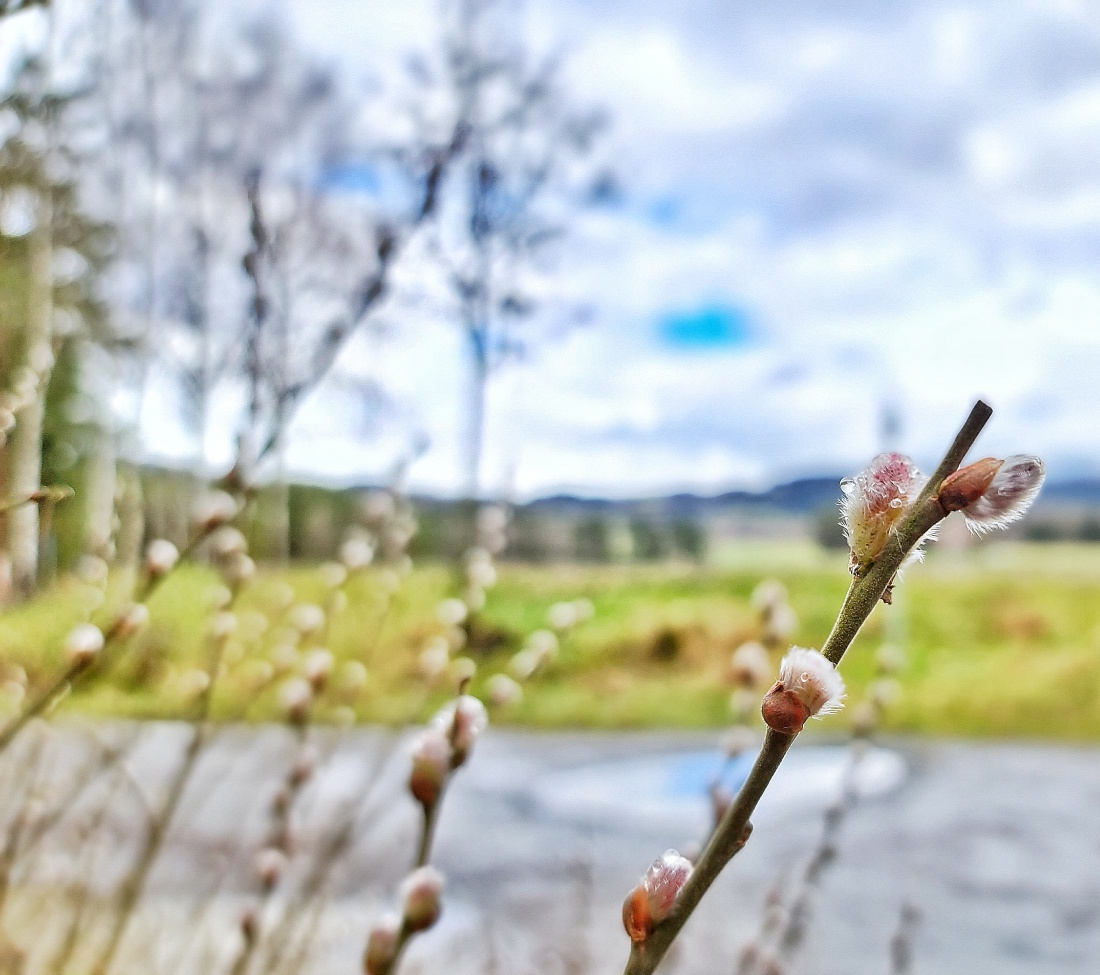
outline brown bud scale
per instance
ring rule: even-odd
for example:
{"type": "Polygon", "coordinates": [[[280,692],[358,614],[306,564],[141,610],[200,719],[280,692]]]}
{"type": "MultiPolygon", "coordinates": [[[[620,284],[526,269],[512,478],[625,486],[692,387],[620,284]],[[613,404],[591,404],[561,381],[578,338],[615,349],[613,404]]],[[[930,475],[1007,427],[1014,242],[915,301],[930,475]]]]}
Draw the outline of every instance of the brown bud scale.
{"type": "Polygon", "coordinates": [[[643,887],[638,885],[627,897],[623,905],[623,920],[625,929],[633,942],[638,943],[645,941],[653,928],[653,922],[649,904],[649,896],[643,887]]]}
{"type": "Polygon", "coordinates": [[[810,709],[795,692],[787,689],[782,681],[777,681],[765,697],[761,706],[761,714],[766,724],[775,731],[788,735],[794,735],[800,732],[811,715],[810,709]]]}
{"type": "Polygon", "coordinates": [[[978,500],[986,493],[1005,461],[995,458],[985,458],[954,472],[943,481],[939,494],[939,503],[946,513],[964,509],[978,500]]]}

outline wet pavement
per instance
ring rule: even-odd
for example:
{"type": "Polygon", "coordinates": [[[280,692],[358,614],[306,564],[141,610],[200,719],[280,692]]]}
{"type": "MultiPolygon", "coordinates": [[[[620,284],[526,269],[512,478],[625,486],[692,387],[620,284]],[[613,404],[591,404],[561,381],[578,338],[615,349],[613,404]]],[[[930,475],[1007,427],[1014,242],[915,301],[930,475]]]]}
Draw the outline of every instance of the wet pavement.
{"type": "MultiPolygon", "coordinates": [[[[936,743],[901,740],[872,752],[860,767],[861,796],[842,825],[837,852],[815,897],[805,946],[788,970],[819,975],[878,975],[889,971],[889,944],[905,901],[922,913],[912,941],[915,973],[1094,975],[1100,963],[1100,749],[1011,744],[936,743]]],[[[449,790],[434,857],[449,879],[441,924],[411,946],[402,973],[618,973],[628,950],[619,915],[622,898],[655,855],[704,836],[710,813],[705,788],[717,764],[716,734],[539,734],[492,730],[449,790]]],[[[271,825],[271,804],[296,748],[286,729],[227,728],[206,748],[191,777],[114,971],[216,972],[227,969],[240,945],[235,922],[245,902],[266,903],[268,937],[254,970],[355,974],[369,923],[388,905],[413,853],[419,814],[404,792],[407,739],[372,729],[317,734],[318,772],[294,805],[294,853],[283,882],[266,902],[259,898],[252,861],[271,825]]],[[[80,934],[73,958],[94,958],[118,891],[142,845],[147,808],[158,808],[181,760],[189,729],[172,725],[100,727],[96,747],[74,726],[50,734],[32,792],[40,810],[60,803],[50,830],[17,861],[3,921],[12,942],[30,955],[27,973],[49,970],[77,916],[80,934]],[[96,896],[74,909],[57,893],[88,881],[96,896]],[[104,766],[102,743],[121,749],[104,766]]],[[[793,889],[821,833],[823,812],[838,790],[848,756],[846,747],[799,741],[756,815],[754,836],[707,896],[663,970],[689,975],[735,971],[740,951],[759,929],[769,889],[793,889]]],[[[9,828],[26,786],[33,734],[0,770],[9,828]]]]}

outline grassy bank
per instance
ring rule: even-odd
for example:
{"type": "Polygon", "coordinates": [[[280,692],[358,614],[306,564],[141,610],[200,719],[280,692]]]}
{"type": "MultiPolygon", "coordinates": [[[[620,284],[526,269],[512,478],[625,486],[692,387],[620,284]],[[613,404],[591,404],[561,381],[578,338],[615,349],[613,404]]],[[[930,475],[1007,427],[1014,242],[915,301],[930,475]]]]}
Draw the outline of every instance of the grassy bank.
{"type": "MultiPolygon", "coordinates": [[[[496,719],[539,727],[717,727],[727,721],[729,690],[722,679],[731,650],[758,632],[749,596],[763,577],[783,580],[800,621],[795,642],[813,647],[823,641],[848,584],[842,558],[807,548],[759,547],[722,552],[722,567],[507,567],[479,619],[502,642],[490,650],[468,651],[479,667],[473,692],[484,692],[487,677],[504,669],[526,635],[545,624],[546,611],[555,601],[586,596],[595,606],[595,616],[564,636],[556,661],[526,685],[523,700],[496,719]]],[[[901,677],[904,693],[886,721],[895,730],[964,735],[1011,735],[1100,740],[1100,547],[1000,545],[959,553],[937,551],[928,564],[910,570],[893,608],[878,608],[842,666],[853,700],[874,676],[873,651],[886,638],[904,644],[909,663],[901,677]]],[[[400,723],[425,716],[448,693],[444,680],[431,687],[419,673],[418,657],[426,641],[441,631],[433,609],[449,593],[450,574],[439,566],[416,569],[388,599],[385,575],[372,570],[348,582],[348,607],[335,617],[324,641],[339,661],[359,660],[370,674],[362,690],[343,687],[337,670],[317,716],[400,723]]],[[[202,567],[188,567],[175,574],[151,603],[152,620],[106,671],[63,703],[63,709],[87,714],[162,717],[186,713],[191,678],[207,657],[208,594],[216,578],[202,567]]],[[[294,672],[299,659],[276,650],[286,623],[278,604],[279,591],[289,582],[298,599],[324,603],[327,590],[318,569],[306,567],[264,572],[236,607],[239,625],[216,696],[215,713],[226,719],[262,720],[276,715],[280,674],[294,672]]],[[[70,579],[51,592],[0,617],[0,660],[24,668],[32,691],[61,669],[64,633],[88,613],[88,590],[70,579]]],[[[92,619],[109,617],[111,597],[92,619]]],[[[834,728],[846,719],[843,715],[827,719],[834,728]]]]}

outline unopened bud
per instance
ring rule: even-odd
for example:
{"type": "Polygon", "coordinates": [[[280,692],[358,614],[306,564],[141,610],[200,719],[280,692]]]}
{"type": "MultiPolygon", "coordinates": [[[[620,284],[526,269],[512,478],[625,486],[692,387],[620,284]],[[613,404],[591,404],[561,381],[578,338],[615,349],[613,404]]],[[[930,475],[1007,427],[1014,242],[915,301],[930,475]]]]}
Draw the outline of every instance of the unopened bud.
{"type": "Polygon", "coordinates": [[[281,817],[285,815],[291,804],[291,795],[290,790],[285,787],[281,787],[272,795],[272,810],[275,815],[281,817]]]}
{"type": "Polygon", "coordinates": [[[883,677],[874,681],[871,685],[868,692],[870,698],[878,708],[884,710],[895,704],[901,696],[902,690],[900,682],[893,678],[883,677]]]}
{"type": "Polygon", "coordinates": [[[386,490],[371,490],[361,502],[361,513],[364,520],[369,524],[377,526],[393,517],[396,511],[396,501],[392,493],[386,490]]]}
{"type": "Polygon", "coordinates": [[[104,647],[104,637],[102,631],[95,625],[91,623],[82,623],[73,628],[66,637],[64,648],[65,654],[71,665],[82,666],[91,663],[104,647]]]}
{"type": "Polygon", "coordinates": [[[236,517],[238,510],[238,505],[234,498],[226,492],[217,490],[212,490],[203,494],[197,502],[193,512],[193,519],[197,528],[202,531],[209,532],[222,525],[226,524],[236,517]]]}
{"type": "Polygon", "coordinates": [[[274,847],[266,847],[257,854],[255,861],[256,874],[264,888],[269,890],[277,884],[287,866],[287,857],[282,851],[274,847]]]}
{"type": "Polygon", "coordinates": [[[547,612],[547,621],[554,630],[563,631],[569,629],[577,623],[578,619],[576,607],[573,602],[559,602],[550,606],[547,612]]]}
{"type": "Polygon", "coordinates": [[[354,693],[360,690],[366,685],[368,678],[368,671],[365,665],[359,661],[344,661],[339,670],[339,686],[344,692],[354,693]]]}
{"type": "Polygon", "coordinates": [[[457,768],[464,763],[478,738],[488,726],[489,718],[483,703],[471,695],[463,694],[440,710],[433,719],[432,725],[447,736],[453,748],[452,767],[457,768]]]}
{"type": "Polygon", "coordinates": [[[42,374],[52,369],[55,362],[54,353],[48,341],[37,342],[29,351],[28,360],[30,367],[37,373],[42,374]]]}
{"type": "Polygon", "coordinates": [[[259,927],[259,916],[256,906],[252,904],[248,904],[244,908],[241,913],[239,921],[239,926],[246,943],[250,944],[254,942],[258,933],[259,927]]]}
{"type": "Polygon", "coordinates": [[[115,626],[115,634],[122,639],[128,638],[136,633],[146,625],[149,619],[149,612],[146,604],[138,603],[132,605],[119,616],[115,626]]]}
{"type": "Polygon", "coordinates": [[[173,543],[165,539],[155,539],[149,543],[146,552],[146,570],[151,577],[159,578],[165,575],[173,569],[179,558],[179,551],[173,543]]]}
{"type": "Polygon", "coordinates": [[[477,663],[471,658],[467,656],[453,658],[451,665],[451,676],[454,682],[460,686],[469,682],[476,676],[477,670],[477,663]]]}
{"type": "Polygon", "coordinates": [[[798,616],[788,603],[780,603],[771,608],[767,614],[763,624],[762,639],[768,646],[775,647],[787,644],[798,629],[798,616]]]}
{"type": "Polygon", "coordinates": [[[516,653],[509,662],[509,668],[514,676],[519,680],[526,680],[533,676],[543,662],[543,658],[529,647],[516,653]]]}
{"type": "Polygon", "coordinates": [[[365,975],[382,975],[388,971],[396,955],[401,926],[401,920],[396,914],[388,913],[378,919],[371,928],[364,957],[364,965],[365,975]]]}
{"type": "Polygon", "coordinates": [[[296,724],[302,723],[307,719],[313,695],[311,686],[306,680],[299,678],[292,678],[283,685],[280,695],[280,700],[283,711],[288,720],[296,724]]]}
{"type": "Polygon", "coordinates": [[[247,552],[248,548],[247,541],[241,531],[234,526],[226,524],[214,531],[210,540],[210,550],[214,557],[220,560],[225,560],[247,552]]]}
{"type": "Polygon", "coordinates": [[[299,788],[313,776],[317,763],[317,753],[311,746],[307,745],[300,750],[291,769],[289,781],[293,788],[299,788]]]}
{"type": "Polygon", "coordinates": [[[763,614],[777,605],[786,602],[788,597],[787,589],[781,581],[773,579],[765,579],[756,586],[750,598],[750,603],[754,609],[763,614]]]}
{"type": "Polygon", "coordinates": [[[729,670],[729,680],[734,686],[749,689],[760,687],[766,684],[772,673],[772,663],[764,646],[757,642],[751,641],[743,644],[736,649],[731,656],[729,670]]]}
{"type": "Polygon", "coordinates": [[[453,750],[449,739],[446,733],[433,725],[421,733],[414,744],[412,752],[412,768],[409,781],[409,789],[416,800],[426,807],[431,807],[437,802],[452,766],[453,750]]]}
{"type": "Polygon", "coordinates": [[[233,599],[233,594],[225,585],[215,585],[208,590],[206,596],[206,600],[209,607],[215,610],[223,609],[229,605],[233,599]]]}
{"type": "Polygon", "coordinates": [[[992,483],[997,473],[1003,465],[1003,460],[992,458],[985,458],[954,472],[944,479],[939,492],[940,504],[946,512],[962,510],[982,497],[992,483]]]}
{"type": "Polygon", "coordinates": [[[445,626],[456,626],[464,622],[468,614],[468,607],[461,599],[449,598],[440,602],[435,610],[438,621],[445,626]]]}
{"type": "Polygon", "coordinates": [[[527,638],[526,646],[544,659],[549,659],[557,654],[559,647],[558,637],[551,631],[543,629],[533,631],[527,638]]]}
{"type": "Polygon", "coordinates": [[[192,667],[185,670],[178,675],[176,684],[178,692],[182,698],[189,701],[197,698],[209,689],[211,682],[210,675],[204,669],[192,667]]]}
{"type": "Polygon", "coordinates": [[[360,570],[369,565],[373,559],[374,549],[370,542],[363,538],[353,537],[344,542],[340,549],[340,558],[346,568],[352,572],[360,570]]]}
{"type": "Polygon", "coordinates": [[[497,573],[488,552],[482,549],[475,549],[467,559],[467,580],[472,587],[483,590],[491,588],[497,583],[497,573]]]}
{"type": "Polygon", "coordinates": [[[901,671],[906,666],[906,656],[904,651],[895,644],[883,643],[875,653],[875,662],[880,672],[888,675],[901,671]]]}
{"type": "Polygon", "coordinates": [[[729,707],[732,715],[739,722],[747,722],[754,713],[758,699],[755,693],[745,688],[737,688],[730,694],[729,707]]]}
{"type": "Polygon", "coordinates": [[[795,647],[783,659],[780,669],[780,678],[764,698],[761,709],[765,723],[774,730],[783,734],[792,735],[800,732],[808,718],[840,710],[846,692],[843,681],[833,664],[817,651],[795,647]]]}
{"type": "Polygon", "coordinates": [[[329,650],[322,648],[316,648],[307,653],[303,662],[303,674],[315,693],[319,693],[324,689],[331,675],[335,663],[333,654],[329,650]]]}
{"type": "Polygon", "coordinates": [[[576,616],[578,622],[585,622],[592,619],[595,614],[595,608],[593,602],[587,598],[580,598],[573,601],[576,616]]]}
{"type": "Polygon", "coordinates": [[[522,687],[514,680],[506,674],[500,673],[491,676],[488,681],[487,687],[489,699],[495,707],[507,707],[517,704],[522,699],[523,693],[522,687]]]}
{"type": "Polygon", "coordinates": [[[405,878],[401,885],[400,895],[402,904],[404,925],[411,932],[423,931],[433,926],[440,916],[442,908],[441,897],[444,885],[444,876],[432,866],[424,866],[416,869],[405,878]]]}
{"type": "Polygon", "coordinates": [[[226,582],[233,588],[239,588],[253,579],[256,571],[256,565],[253,559],[245,553],[238,553],[223,562],[222,569],[222,575],[226,582]]]}
{"type": "Polygon", "coordinates": [[[757,744],[757,735],[752,729],[744,725],[737,725],[730,729],[725,738],[723,744],[727,758],[733,759],[755,748],[757,744]]]}
{"type": "Polygon", "coordinates": [[[343,585],[347,579],[348,571],[347,567],[343,564],[338,562],[326,562],[320,566],[318,571],[325,585],[332,589],[336,589],[343,585]]]}
{"type": "Polygon", "coordinates": [[[655,928],[671,914],[680,891],[691,875],[692,867],[691,862],[674,850],[669,850],[652,864],[642,880],[627,897],[623,906],[623,921],[627,932],[633,942],[644,942],[655,928]]]}
{"type": "Polygon", "coordinates": [[[429,680],[435,680],[445,671],[450,661],[450,646],[444,637],[437,636],[429,639],[418,657],[418,666],[421,674],[429,680]]]}
{"type": "Polygon", "coordinates": [[[878,724],[878,708],[870,700],[863,700],[852,710],[852,731],[855,736],[865,738],[871,735],[875,730],[878,724]]]}
{"type": "Polygon", "coordinates": [[[289,619],[291,624],[301,635],[308,636],[320,631],[325,626],[326,616],[323,609],[315,604],[304,603],[296,606],[291,610],[289,619]]]}
{"type": "Polygon", "coordinates": [[[274,612],[279,613],[284,611],[291,607],[294,603],[296,598],[296,594],[293,586],[285,582],[277,582],[270,587],[269,592],[269,596],[274,612]]]}
{"type": "Polygon", "coordinates": [[[215,639],[221,640],[227,638],[234,633],[237,627],[237,618],[235,614],[229,611],[223,610],[216,613],[211,620],[209,628],[210,635],[215,639]]]}

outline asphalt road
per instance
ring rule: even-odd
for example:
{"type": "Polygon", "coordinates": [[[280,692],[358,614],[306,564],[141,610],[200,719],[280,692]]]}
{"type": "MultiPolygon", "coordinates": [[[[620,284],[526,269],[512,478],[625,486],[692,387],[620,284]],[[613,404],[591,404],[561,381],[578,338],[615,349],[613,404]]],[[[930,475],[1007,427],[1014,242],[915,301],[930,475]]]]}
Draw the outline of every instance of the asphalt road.
{"type": "MultiPolygon", "coordinates": [[[[889,971],[889,945],[904,901],[922,913],[912,941],[915,973],[1096,975],[1100,960],[1100,750],[1052,746],[894,741],[861,766],[863,793],[844,821],[836,854],[814,898],[805,946],[788,970],[813,975],[880,975],[889,971]]],[[[618,973],[628,950],[619,915],[623,896],[657,854],[703,836],[709,818],[703,788],[713,768],[716,735],[532,734],[493,730],[449,790],[434,857],[449,879],[444,917],[408,954],[401,973],[618,973]]],[[[354,973],[371,920],[388,905],[413,853],[418,812],[404,794],[407,741],[372,729],[318,736],[319,772],[298,798],[293,817],[294,855],[275,896],[259,902],[253,860],[271,823],[271,803],[295,748],[286,730],[229,728],[214,740],[195,767],[114,971],[215,973],[226,969],[239,945],[235,921],[247,901],[265,903],[271,939],[256,963],[267,971],[354,973]]],[[[28,973],[47,970],[76,917],[80,925],[74,958],[95,958],[117,893],[141,848],[148,808],[158,808],[179,765],[188,729],[170,725],[99,728],[97,736],[124,749],[103,774],[91,775],[103,760],[79,728],[51,734],[33,788],[39,811],[61,802],[51,831],[17,862],[2,921],[12,943],[28,954],[28,973]],[[95,896],[82,902],[58,893],[89,882],[95,896]],[[92,783],[73,793],[82,776],[92,783]]],[[[836,793],[847,750],[806,741],[798,744],[755,817],[753,838],[720,879],[686,929],[666,969],[684,975],[734,972],[740,951],[758,932],[769,889],[793,890],[821,832],[823,810],[836,793]]],[[[24,788],[33,734],[0,767],[5,822],[10,828],[24,788]]]]}

